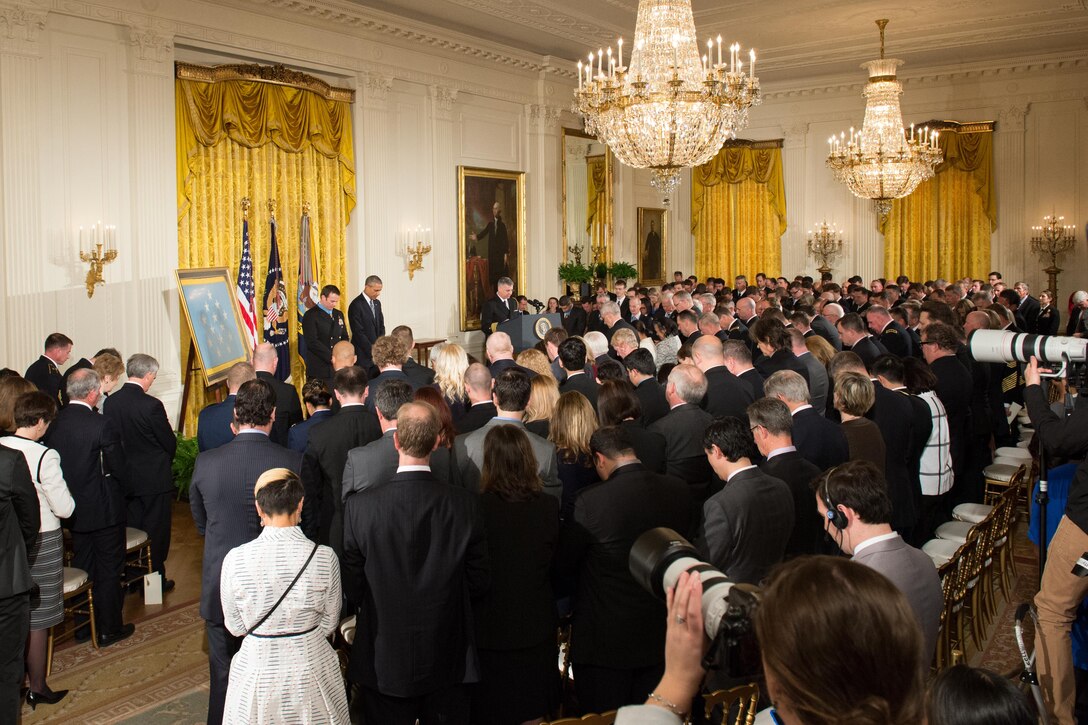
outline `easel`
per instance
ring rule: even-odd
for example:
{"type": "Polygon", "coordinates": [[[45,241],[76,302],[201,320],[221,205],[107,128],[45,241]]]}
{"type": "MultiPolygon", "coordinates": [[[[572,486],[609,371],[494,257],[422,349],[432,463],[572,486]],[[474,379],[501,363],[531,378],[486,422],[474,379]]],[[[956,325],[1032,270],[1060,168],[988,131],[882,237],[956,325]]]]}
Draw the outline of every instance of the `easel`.
{"type": "MultiPolygon", "coordinates": [[[[179,434],[183,432],[188,404],[188,400],[191,389],[194,374],[201,372],[201,367],[197,364],[196,347],[191,336],[190,343],[186,357],[185,374],[179,415],[177,421],[176,430],[179,434]]],[[[224,400],[222,383],[214,386],[216,403],[224,400]]]]}

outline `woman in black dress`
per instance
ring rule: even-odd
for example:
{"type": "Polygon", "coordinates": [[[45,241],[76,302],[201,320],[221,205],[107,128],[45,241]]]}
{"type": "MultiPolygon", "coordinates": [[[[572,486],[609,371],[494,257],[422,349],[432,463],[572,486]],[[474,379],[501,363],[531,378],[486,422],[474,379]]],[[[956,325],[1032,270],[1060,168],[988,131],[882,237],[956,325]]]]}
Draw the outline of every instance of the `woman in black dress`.
{"type": "Polygon", "coordinates": [[[1040,310],[1035,323],[1036,328],[1035,333],[1043,335],[1057,335],[1060,323],[1060,314],[1058,310],[1053,307],[1053,294],[1048,290],[1044,290],[1039,294],[1040,310]]]}
{"type": "Polygon", "coordinates": [[[847,439],[850,461],[863,460],[871,462],[884,474],[886,463],[886,443],[877,425],[863,416],[875,405],[875,393],[872,382],[866,376],[856,372],[848,371],[839,373],[835,379],[834,407],[841,415],[841,428],[847,439]]]}
{"type": "Polygon", "coordinates": [[[473,696],[473,722],[477,725],[509,725],[538,723],[550,715],[557,698],[557,614],[551,579],[559,532],[557,499],[543,492],[529,439],[520,427],[503,425],[492,428],[485,439],[480,498],[490,558],[491,588],[483,601],[474,608],[481,677],[473,696]]]}
{"type": "Polygon", "coordinates": [[[589,440],[598,427],[597,417],[588,399],[581,392],[569,391],[560,396],[555,406],[549,425],[549,440],[556,445],[558,466],[557,474],[562,486],[560,518],[565,521],[573,514],[575,497],[581,489],[600,480],[590,451],[589,440]]]}

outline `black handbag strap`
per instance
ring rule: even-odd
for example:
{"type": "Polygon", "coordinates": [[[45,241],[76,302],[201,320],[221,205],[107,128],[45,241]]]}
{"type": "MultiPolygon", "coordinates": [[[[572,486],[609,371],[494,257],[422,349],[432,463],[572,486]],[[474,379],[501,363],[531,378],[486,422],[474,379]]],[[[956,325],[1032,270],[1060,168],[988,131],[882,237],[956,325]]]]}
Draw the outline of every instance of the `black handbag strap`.
{"type": "Polygon", "coordinates": [[[313,558],[318,548],[318,544],[315,543],[308,557],[305,562],[289,585],[284,591],[276,602],[255,625],[248,630],[244,636],[251,634],[267,620],[283,602],[287,595],[299,580],[313,558]]]}

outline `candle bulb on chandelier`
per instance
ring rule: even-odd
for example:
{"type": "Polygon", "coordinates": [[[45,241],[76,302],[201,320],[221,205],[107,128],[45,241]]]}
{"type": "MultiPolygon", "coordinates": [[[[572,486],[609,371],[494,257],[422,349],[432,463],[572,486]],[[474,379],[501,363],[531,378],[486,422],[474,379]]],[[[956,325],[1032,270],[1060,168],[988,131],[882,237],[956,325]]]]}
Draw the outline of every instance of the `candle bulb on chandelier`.
{"type": "Polygon", "coordinates": [[[719,34],[717,37],[717,65],[720,66],[722,65],[722,38],[719,34]]]}
{"type": "Polygon", "coordinates": [[[754,49],[750,49],[749,58],[750,56],[750,68],[749,72],[750,76],[754,77],[755,75],[754,68],[755,64],[756,56],[754,49]]]}
{"type": "Polygon", "coordinates": [[[584,78],[583,69],[583,64],[580,59],[577,64],[578,72],[578,90],[581,91],[583,83],[584,78]]]}
{"type": "Polygon", "coordinates": [[[613,73],[614,64],[612,54],[612,50],[610,46],[607,50],[608,70],[608,74],[610,77],[613,73]]]}
{"type": "Polygon", "coordinates": [[[618,39],[618,59],[617,66],[621,72],[623,70],[622,49],[623,45],[623,41],[622,37],[618,39]]]}
{"type": "Polygon", "coordinates": [[[603,77],[602,68],[603,50],[599,49],[597,55],[597,77],[599,78],[603,77]]]}

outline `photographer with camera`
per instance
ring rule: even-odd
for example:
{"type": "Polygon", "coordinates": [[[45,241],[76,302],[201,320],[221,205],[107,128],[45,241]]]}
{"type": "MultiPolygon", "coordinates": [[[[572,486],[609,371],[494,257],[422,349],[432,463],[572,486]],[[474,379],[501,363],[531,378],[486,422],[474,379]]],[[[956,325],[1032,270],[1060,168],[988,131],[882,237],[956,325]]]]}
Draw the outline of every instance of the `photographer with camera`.
{"type": "Polygon", "coordinates": [[[1049,458],[1048,466],[1062,459],[1079,461],[1070,490],[1065,512],[1050,542],[1039,591],[1034,600],[1038,615],[1037,652],[1038,671],[1045,702],[1059,723],[1072,723],[1076,691],[1070,633],[1078,608],[1088,591],[1088,579],[1073,572],[1077,561],[1088,549],[1088,460],[1088,408],[1078,405],[1065,421],[1051,410],[1042,387],[1039,360],[1033,356],[1024,371],[1024,399],[1041,448],[1049,458]]]}
{"type": "MultiPolygon", "coordinates": [[[[885,577],[867,567],[836,557],[801,557],[781,565],[771,574],[759,605],[742,606],[716,572],[696,564],[700,577],[681,572],[667,592],[668,613],[665,674],[643,705],[621,708],[615,725],[677,725],[689,714],[692,700],[697,693],[704,673],[701,660],[707,643],[702,629],[718,631],[713,609],[723,601],[753,622],[761,650],[773,721],[782,725],[828,725],[845,722],[878,725],[913,725],[922,721],[924,664],[922,634],[905,596],[885,577]],[[700,576],[708,581],[705,595],[700,576]]],[[[638,566],[632,551],[632,570],[638,566]]]]}

